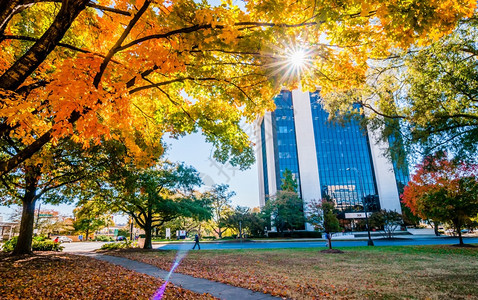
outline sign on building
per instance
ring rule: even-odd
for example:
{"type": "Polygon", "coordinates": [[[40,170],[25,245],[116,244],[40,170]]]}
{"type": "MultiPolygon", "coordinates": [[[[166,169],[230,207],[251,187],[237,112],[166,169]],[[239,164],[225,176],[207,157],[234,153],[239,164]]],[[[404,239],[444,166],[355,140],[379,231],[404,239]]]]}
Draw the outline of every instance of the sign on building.
{"type": "MultiPolygon", "coordinates": [[[[365,214],[364,212],[361,212],[357,213],[345,213],[345,218],[348,219],[358,219],[365,218],[365,214]]],[[[367,212],[368,217],[369,217],[373,214],[371,212],[367,212]]]]}

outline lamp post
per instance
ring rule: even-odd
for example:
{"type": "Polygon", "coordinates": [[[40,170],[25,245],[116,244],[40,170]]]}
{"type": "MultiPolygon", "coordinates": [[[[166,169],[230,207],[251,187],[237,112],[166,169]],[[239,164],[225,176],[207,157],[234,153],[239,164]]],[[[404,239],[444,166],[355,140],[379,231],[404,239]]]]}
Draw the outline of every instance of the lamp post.
{"type": "Polygon", "coordinates": [[[360,170],[359,170],[356,168],[348,168],[346,169],[347,171],[354,170],[356,173],[356,175],[359,179],[359,183],[362,190],[362,202],[364,209],[366,222],[368,237],[368,246],[374,246],[374,243],[372,239],[371,238],[370,228],[369,225],[368,214],[367,205],[365,199],[365,192],[361,174],[360,170]]]}

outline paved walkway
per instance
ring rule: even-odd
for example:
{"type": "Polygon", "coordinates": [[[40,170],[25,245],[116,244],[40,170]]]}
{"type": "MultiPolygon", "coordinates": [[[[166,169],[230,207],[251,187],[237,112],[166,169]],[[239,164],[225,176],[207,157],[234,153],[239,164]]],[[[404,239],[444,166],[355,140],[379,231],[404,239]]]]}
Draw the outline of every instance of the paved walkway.
{"type": "MultiPolygon", "coordinates": [[[[279,299],[270,295],[252,291],[247,289],[236,287],[221,283],[177,273],[173,273],[168,280],[175,285],[194,292],[201,294],[207,293],[218,298],[228,300],[240,300],[245,299],[256,300],[279,299]]],[[[165,279],[169,272],[148,264],[143,263],[124,258],[100,254],[90,252],[88,253],[77,253],[77,254],[89,256],[104,261],[119,265],[131,270],[148,275],[163,279],[165,279]]]]}

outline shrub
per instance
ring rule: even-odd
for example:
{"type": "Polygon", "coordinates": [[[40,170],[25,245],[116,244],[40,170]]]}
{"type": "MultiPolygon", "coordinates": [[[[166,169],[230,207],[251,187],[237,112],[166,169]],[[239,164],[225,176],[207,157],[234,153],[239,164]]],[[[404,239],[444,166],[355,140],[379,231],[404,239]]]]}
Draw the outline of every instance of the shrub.
{"type": "MultiPolygon", "coordinates": [[[[34,237],[32,243],[32,250],[35,251],[61,251],[65,248],[58,243],[55,243],[54,241],[42,239],[44,237],[34,237]]],[[[15,236],[4,243],[2,250],[5,252],[9,252],[13,251],[16,245],[18,240],[18,236],[15,236]]]]}
{"type": "Polygon", "coordinates": [[[123,242],[108,243],[103,245],[102,245],[100,249],[103,250],[112,250],[123,249],[134,248],[138,247],[138,243],[136,242],[129,241],[125,241],[123,242]]]}
{"type": "Polygon", "coordinates": [[[47,236],[41,235],[42,236],[37,236],[33,237],[33,241],[44,241],[48,239],[47,236]]]}
{"type": "Polygon", "coordinates": [[[13,251],[16,245],[18,240],[18,236],[15,236],[5,242],[3,245],[2,250],[5,252],[9,252],[13,251]]]}
{"type": "Polygon", "coordinates": [[[286,238],[319,238],[323,237],[321,232],[313,231],[293,231],[287,232],[289,231],[281,233],[282,232],[268,232],[268,237],[271,238],[285,237],[286,238]]]}
{"type": "Polygon", "coordinates": [[[105,242],[111,241],[115,240],[111,237],[103,235],[98,235],[96,236],[95,237],[95,241],[100,241],[105,242]]]}
{"type": "Polygon", "coordinates": [[[65,248],[59,243],[55,243],[54,241],[49,240],[46,240],[42,241],[33,241],[32,248],[33,251],[61,251],[65,248]]]}

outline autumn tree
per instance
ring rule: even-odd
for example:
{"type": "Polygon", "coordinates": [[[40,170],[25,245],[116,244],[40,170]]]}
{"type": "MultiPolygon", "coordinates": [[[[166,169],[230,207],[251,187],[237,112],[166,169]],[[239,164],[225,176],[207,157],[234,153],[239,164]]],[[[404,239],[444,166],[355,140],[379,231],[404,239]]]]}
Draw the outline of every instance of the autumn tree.
{"type": "Polygon", "coordinates": [[[478,166],[474,164],[469,164],[461,162],[457,160],[447,158],[445,152],[436,152],[438,153],[426,157],[422,163],[417,166],[417,171],[402,194],[402,200],[414,213],[422,218],[452,224],[459,237],[460,245],[464,245],[461,233],[461,230],[465,224],[475,217],[478,212],[478,166]]]}
{"type": "Polygon", "coordinates": [[[146,169],[138,169],[133,166],[123,169],[121,174],[112,174],[104,183],[98,182],[101,187],[98,191],[103,195],[109,207],[113,210],[123,212],[131,216],[137,225],[145,231],[145,240],[144,249],[152,249],[151,236],[153,228],[162,226],[164,223],[180,217],[187,217],[205,221],[211,217],[211,207],[208,199],[201,196],[194,188],[199,187],[202,183],[198,173],[194,168],[181,164],[172,163],[167,161],[162,161],[154,166],[146,169]]]}
{"type": "Polygon", "coordinates": [[[335,209],[335,204],[333,201],[326,198],[321,199],[323,200],[313,200],[309,203],[308,208],[308,212],[307,219],[309,223],[313,226],[315,230],[321,231],[327,233],[327,237],[328,241],[329,249],[332,249],[332,243],[331,241],[333,233],[337,232],[341,230],[340,224],[335,209]]]}
{"type": "Polygon", "coordinates": [[[286,65],[292,51],[288,44],[303,46],[310,57],[310,70],[301,75],[302,86],[308,90],[321,86],[323,94],[363,86],[370,59],[380,59],[391,56],[396,49],[406,49],[414,43],[426,44],[450,32],[460,20],[471,16],[476,5],[475,1],[347,1],[338,5],[333,1],[317,3],[307,0],[295,2],[248,1],[243,10],[227,1],[217,6],[190,0],[172,0],[167,2],[126,0],[111,1],[67,0],[58,1],[2,0],[0,4],[0,94],[2,105],[0,109],[0,137],[5,138],[15,137],[17,150],[0,161],[0,174],[9,173],[50,143],[54,145],[62,138],[70,138],[87,146],[108,138],[124,141],[132,153],[139,156],[152,154],[138,149],[133,131],[147,135],[147,145],[157,144],[166,131],[177,137],[200,129],[216,147],[215,158],[237,165],[251,164],[252,151],[246,135],[238,125],[242,116],[250,122],[267,109],[273,109],[272,98],[284,84],[293,87],[298,85],[295,70],[286,65]]]}
{"type": "Polygon", "coordinates": [[[233,191],[229,191],[229,185],[225,184],[215,184],[210,191],[204,193],[203,197],[207,198],[211,203],[213,210],[213,215],[212,219],[213,225],[213,229],[220,239],[222,235],[225,230],[224,225],[224,220],[227,216],[231,214],[232,210],[231,204],[231,198],[237,194],[233,191]]]}

